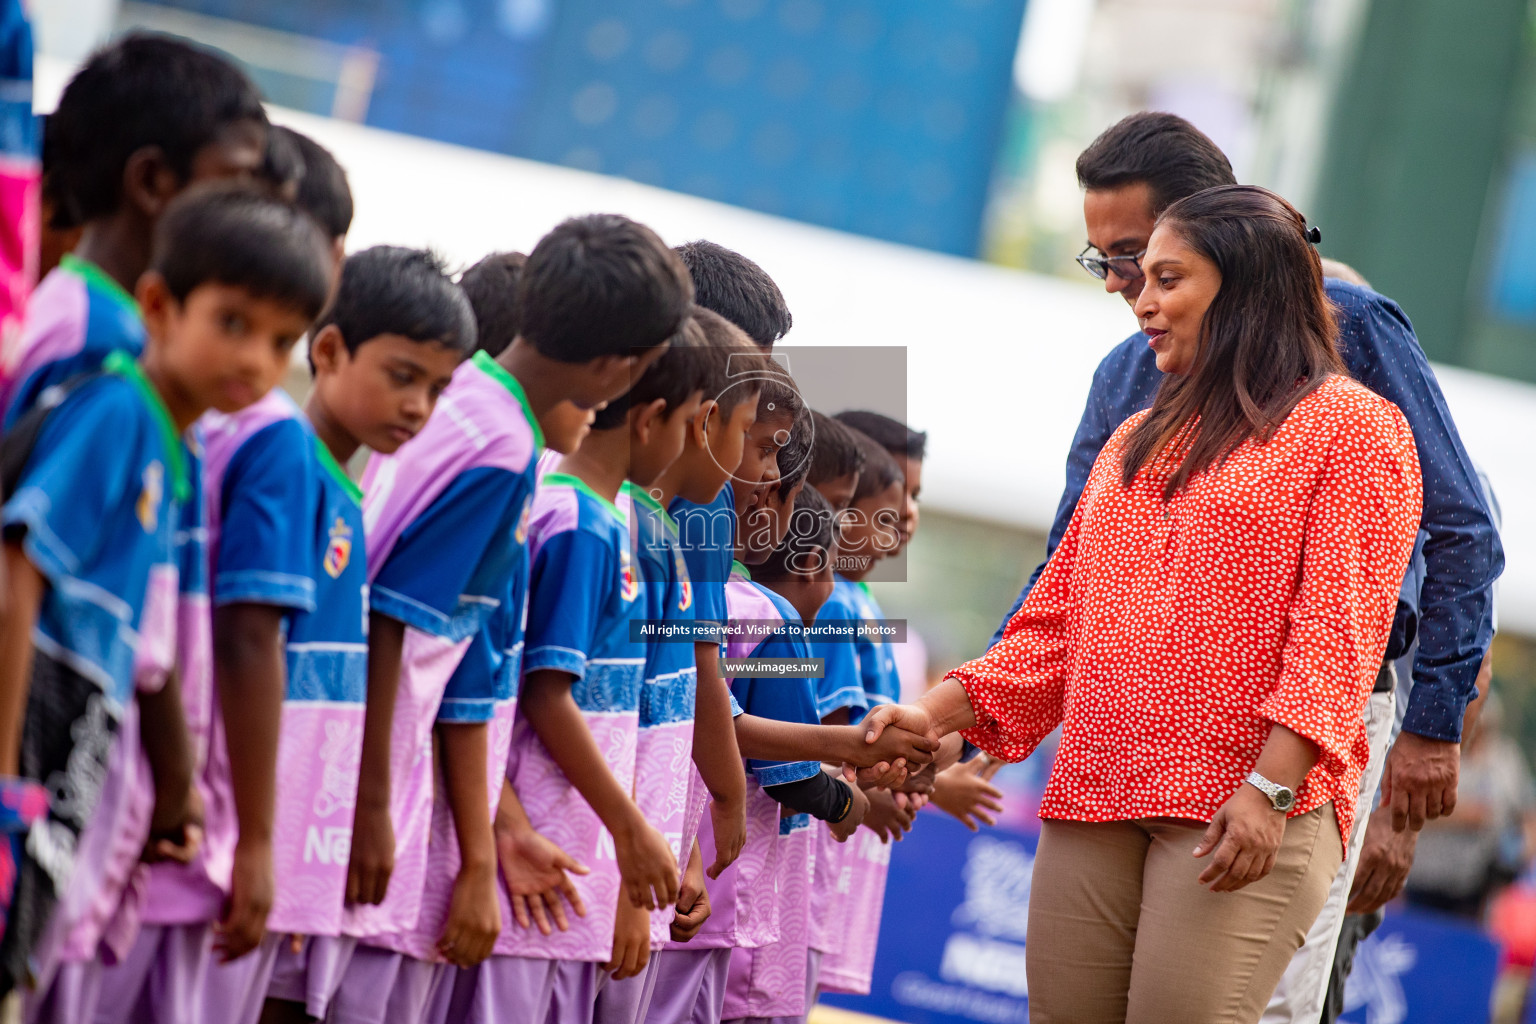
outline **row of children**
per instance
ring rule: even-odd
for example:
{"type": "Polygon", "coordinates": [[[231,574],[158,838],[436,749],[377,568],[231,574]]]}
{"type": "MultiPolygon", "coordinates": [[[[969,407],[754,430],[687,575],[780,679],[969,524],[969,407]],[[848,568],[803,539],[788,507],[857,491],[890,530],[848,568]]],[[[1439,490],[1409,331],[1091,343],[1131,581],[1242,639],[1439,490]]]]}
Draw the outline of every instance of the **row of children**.
{"type": "Polygon", "coordinates": [[[899,698],[891,647],[877,639],[807,641],[793,624],[881,618],[860,578],[915,530],[923,436],[877,413],[813,414],[769,352],[791,323],[778,288],[754,263],[709,242],[668,249],[648,228],[615,214],[574,218],[553,230],[528,254],[492,254],[453,282],[431,253],[381,245],[341,259],[352,210],[344,172],[312,140],[269,126],[253,85],[222,58],[166,36],[130,35],[95,55],[68,85],[44,135],[45,202],[55,243],[69,250],[37,288],[2,366],[5,605],[0,620],[0,819],[11,826],[0,986],[24,989],[30,1021],[669,1021],[804,1016],[817,988],[868,991],[890,839],[901,837],[954,749],[893,728],[870,744],[856,723],[867,707],[899,698]],[[725,658],[824,658],[825,678],[724,676],[725,658]],[[303,336],[314,380],[302,410],[277,386],[303,336]],[[690,624],[680,640],[648,639],[646,625],[690,624]],[[342,468],[370,450],[361,488],[342,468]]]}

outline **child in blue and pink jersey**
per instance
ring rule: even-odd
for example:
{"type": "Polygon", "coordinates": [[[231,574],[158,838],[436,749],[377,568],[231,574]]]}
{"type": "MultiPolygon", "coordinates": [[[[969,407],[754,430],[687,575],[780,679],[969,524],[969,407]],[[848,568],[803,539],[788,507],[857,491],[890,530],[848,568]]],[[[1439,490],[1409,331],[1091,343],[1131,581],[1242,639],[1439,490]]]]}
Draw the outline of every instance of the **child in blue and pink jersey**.
{"type": "Polygon", "coordinates": [[[67,84],[49,121],[44,141],[48,196],[56,228],[81,230],[73,250],[39,285],[29,302],[20,338],[8,343],[0,364],[0,407],[7,427],[27,410],[46,387],[98,367],[107,353],[120,348],[137,357],[145,341],[131,294],[149,263],[153,230],[171,198],[195,182],[248,175],[261,166],[268,125],[258,91],[237,67],[211,51],[164,35],[129,34],[94,54],[67,84]],[[132,156],[141,172],[130,176],[124,172],[132,156]]]}
{"type": "MultiPolygon", "coordinates": [[[[778,809],[775,833],[766,838],[765,869],[751,885],[744,878],[735,895],[738,916],[748,911],[755,917],[777,916],[777,935],[755,948],[738,947],[732,953],[722,1019],[803,1019],[809,1007],[810,890],[816,853],[811,818],[827,822],[837,837],[845,838],[856,829],[867,805],[857,787],[824,772],[821,760],[785,762],[749,758],[747,764],[760,796],[778,809]]],[[[783,539],[759,568],[766,581],[735,580],[726,588],[734,623],[777,623],[774,633],[751,649],[750,658],[810,658],[811,652],[799,629],[814,618],[831,587],[831,560],[835,552],[832,511],[815,489],[803,487],[804,468],[789,467],[765,505],[784,526],[783,539]]],[[[814,681],[806,677],[734,677],[732,690],[747,715],[818,727],[814,681]]],[[[739,864],[748,863],[752,843],[739,864]]]]}
{"type": "MultiPolygon", "coordinates": [[[[109,769],[96,777],[117,795],[101,816],[88,816],[97,793],[75,793],[68,810],[85,829],[74,849],[81,870],[69,882],[63,913],[29,966],[44,984],[27,1009],[31,1019],[75,1020],[90,1014],[95,994],[97,956],[121,955],[132,938],[134,899],[120,900],[134,870],[134,849],[153,837],[152,852],[186,854],[190,765],[179,698],[172,687],[171,716],[142,698],[147,672],[166,680],[176,646],[177,547],[173,533],[183,523],[177,506],[192,498],[192,458],[177,434],[208,407],[236,412],[249,394],[262,395],[285,373],[288,353],[326,298],[329,271],[319,235],[302,215],[281,203],[235,188],[191,192],[177,201],[159,224],[150,270],[139,280],[138,297],[150,342],[143,357],[144,371],[123,351],[104,360],[105,378],[86,376],[64,386],[15,424],[11,435],[21,445],[38,422],[33,454],[46,450],[51,432],[69,421],[76,394],[97,393],[109,379],[128,379],[143,398],[155,435],[164,435],[163,453],[129,473],[133,501],[124,531],[108,527],[98,534],[95,515],[111,523],[107,510],[92,510],[91,488],[114,485],[112,447],[100,448],[103,436],[129,445],[131,416],[91,434],[93,472],[73,471],[87,490],[64,504],[91,524],[90,544],[74,548],[63,565],[66,576],[89,579],[95,586],[67,588],[81,604],[67,615],[68,628],[48,650],[78,651],[69,673],[47,681],[50,707],[66,707],[74,691],[70,680],[96,659],[109,677],[112,663],[127,658],[141,687],[142,760],[133,733],[125,735],[109,769]],[[121,574],[133,566],[139,536],[166,536],[165,558],[150,575],[148,592],[121,574]],[[168,766],[176,762],[177,792],[168,790],[168,766]],[[92,579],[88,574],[95,563],[111,567],[109,574],[92,579]],[[99,643],[102,629],[118,638],[111,648],[99,643]],[[99,638],[82,648],[77,639],[94,632],[99,638]]],[[[112,746],[110,727],[97,732],[89,693],[78,725],[36,746],[29,739],[28,758],[55,753],[89,776],[76,757],[104,760],[112,746]]],[[[26,729],[49,728],[57,713],[29,710],[26,729]]],[[[105,727],[119,717],[123,696],[108,690],[105,727]]],[[[7,948],[22,947],[22,919],[7,934],[7,948]]],[[[46,600],[40,625],[47,635],[55,613],[46,600]]],[[[45,923],[32,907],[30,926],[45,923]]],[[[7,509],[20,508],[21,490],[7,509]]],[[[55,870],[69,861],[49,858],[55,870]]],[[[52,523],[53,535],[71,536],[52,523]]]]}
{"type": "MultiPolygon", "coordinates": [[[[628,554],[639,578],[642,598],[638,615],[647,625],[691,617],[693,598],[685,567],[670,530],[675,528],[656,498],[647,491],[683,451],[689,426],[700,407],[711,366],[701,330],[690,320],[673,340],[669,350],[626,395],[599,412],[581,449],[561,467],[578,472],[596,487],[608,483],[615,468],[624,475],[616,503],[625,517],[628,554]]],[[[693,835],[684,837],[696,682],[691,636],[678,645],[641,640],[644,664],[638,698],[638,730],[631,793],[644,819],[667,840],[675,865],[693,850],[693,835]]],[[[667,941],[676,909],[670,900],[650,912],[622,898],[616,908],[612,950],[593,1012],[598,1020],[620,1024],[639,1024],[651,991],[650,953],[667,941]]]]}
{"type": "MultiPolygon", "coordinates": [[[[910,829],[915,815],[915,804],[885,788],[869,789],[871,808],[863,829],[847,847],[836,887],[845,899],[840,907],[834,900],[832,916],[841,929],[839,934],[826,933],[824,940],[830,947],[821,960],[819,987],[825,991],[869,993],[890,855],[889,838],[910,829]]],[[[862,581],[877,559],[895,551],[900,543],[898,527],[905,498],[901,470],[887,451],[864,434],[853,431],[865,460],[840,532],[839,574],[822,616],[858,622],[882,621],[883,613],[862,581]]],[[[868,708],[900,701],[900,681],[890,643],[863,632],[849,645],[863,695],[863,708],[850,699],[848,720],[857,723],[868,708]]],[[[841,665],[840,676],[846,676],[848,648],[831,655],[841,665]]]]}
{"type": "MultiPolygon", "coordinates": [[[[813,999],[821,959],[844,944],[849,893],[853,870],[850,859],[858,844],[838,841],[824,823],[816,823],[816,852],[811,890],[809,983],[813,999]]],[[[865,462],[863,451],[851,430],[835,419],[813,411],[814,442],[808,482],[826,497],[835,514],[841,515],[854,498],[865,462]]],[[[812,637],[810,645],[813,656],[823,658],[824,674],[817,682],[817,711],[825,725],[843,725],[860,722],[868,706],[854,643],[851,635],[812,637]]],[[[844,600],[844,593],[834,588],[815,619],[819,626],[835,624],[849,629],[858,621],[856,610],[844,600]]]]}
{"type": "MultiPolygon", "coordinates": [[[[747,433],[755,419],[760,385],[755,381],[763,361],[745,334],[718,316],[697,307],[693,316],[706,344],[696,355],[707,367],[706,397],[688,427],[682,453],[648,491],[671,518],[692,604],[687,614],[699,624],[724,624],[724,591],[734,553],[736,523],[730,479],[740,465],[747,433]]],[[[705,865],[715,876],[735,858],[744,837],[745,786],[732,723],[736,709],[719,670],[720,643],[705,639],[685,648],[697,680],[691,764],[683,769],[687,784],[680,835],[705,839],[714,855],[706,862],[700,848],[679,843],[685,864],[675,918],[665,947],[655,954],[651,1003],[646,1020],[678,1020],[695,1006],[700,988],[722,992],[730,949],[694,946],[690,941],[710,913],[704,883],[705,865]],[[713,809],[711,826],[700,830],[707,804],[713,809]],[[727,835],[724,852],[719,837],[723,828],[727,835]]]]}
{"type": "Polygon", "coordinates": [[[518,337],[495,359],[482,352],[457,372],[424,436],[393,458],[376,460],[368,470],[366,511],[374,570],[369,690],[391,691],[388,666],[400,665],[393,721],[375,713],[372,692],[364,740],[348,894],[359,907],[352,925],[363,941],[348,963],[330,1013],[346,1021],[422,1020],[459,989],[456,968],[474,967],[488,955],[500,929],[492,816],[509,794],[486,783],[504,773],[525,600],[533,472],[542,442],[541,419],[563,401],[591,408],[621,395],[660,353],[686,313],[689,283],[653,233],[624,217],[601,215],[568,220],[545,237],[531,254],[518,289],[518,337]],[[434,772],[433,739],[443,770],[434,772]]]}
{"type": "Polygon", "coordinates": [[[600,410],[582,446],[541,479],[529,531],[533,559],[522,702],[508,775],[532,827],[592,870],[574,883],[588,914],[549,936],[508,924],[481,974],[489,979],[504,971],[543,972],[549,999],[526,1008],[531,1019],[592,1020],[599,993],[610,981],[635,975],[648,962],[650,943],[649,909],[670,906],[677,890],[676,855],[641,809],[656,806],[637,789],[636,768],[640,703],[647,648],[631,636],[631,621],[645,618],[648,606],[627,521],[614,503],[626,478],[648,485],[678,455],[687,423],[702,398],[685,332],[681,333],[629,392],[600,410]],[[643,884],[645,903],[636,901],[643,884]]]}
{"type": "MultiPolygon", "coordinates": [[[[337,296],[313,331],[309,354],[317,379],[303,413],[279,390],[242,413],[205,420],[214,600],[220,615],[216,635],[229,629],[229,609],[255,605],[255,615],[278,619],[283,664],[274,667],[281,689],[234,695],[226,665],[221,665],[220,729],[214,733],[204,774],[217,829],[235,840],[235,857],[270,835],[271,909],[265,916],[266,937],[255,950],[208,966],[201,996],[205,1015],[254,1023],[261,1015],[275,963],[297,943],[340,934],[367,674],[367,589],[361,494],[340,466],[363,445],[388,453],[424,424],[440,391],[472,343],[473,327],[467,304],[429,253],[381,246],[353,256],[343,267],[337,296]],[[259,775],[237,780],[236,742],[244,745],[244,765],[267,765],[259,775]]],[[[203,862],[189,871],[161,872],[157,905],[206,914],[220,864],[203,862]]],[[[116,992],[154,1004],[156,986],[150,982],[143,993],[116,992]]]]}

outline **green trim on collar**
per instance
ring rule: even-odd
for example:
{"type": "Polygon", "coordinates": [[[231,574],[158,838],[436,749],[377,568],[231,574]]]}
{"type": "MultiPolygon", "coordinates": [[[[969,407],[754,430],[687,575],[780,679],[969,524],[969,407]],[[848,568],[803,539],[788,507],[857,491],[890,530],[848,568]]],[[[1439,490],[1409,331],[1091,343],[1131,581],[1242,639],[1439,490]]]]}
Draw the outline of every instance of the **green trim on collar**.
{"type": "Polygon", "coordinates": [[[665,508],[649,492],[630,481],[626,480],[621,489],[630,495],[632,499],[648,507],[661,516],[674,533],[679,529],[675,520],[665,508]]]}
{"type": "Polygon", "coordinates": [[[737,560],[733,560],[732,565],[731,575],[740,575],[748,581],[752,581],[752,575],[747,566],[737,560]]]}
{"type": "Polygon", "coordinates": [[[533,413],[524,388],[513,375],[482,350],[476,352],[471,360],[476,367],[503,385],[519,403],[533,432],[536,448],[535,457],[545,446],[545,438],[537,417],[533,413]]]}
{"type": "Polygon", "coordinates": [[[560,472],[550,472],[539,480],[539,486],[568,486],[584,492],[599,502],[618,520],[623,521],[623,515],[613,502],[599,494],[585,481],[571,474],[560,472]]]}
{"type": "Polygon", "coordinates": [[[361,505],[363,498],[363,490],[350,478],[323,441],[316,435],[314,439],[315,448],[320,462],[322,466],[354,501],[361,505]]]}
{"type": "Polygon", "coordinates": [[[102,364],[105,371],[123,378],[133,385],[151,412],[160,430],[167,453],[166,457],[174,499],[183,504],[190,498],[191,492],[181,439],[175,428],[174,421],[159,394],[143,372],[137,361],[123,350],[114,350],[107,355],[102,364]]]}
{"type": "Polygon", "coordinates": [[[135,316],[140,316],[140,309],[135,297],[118,282],[97,265],[72,254],[65,254],[60,261],[61,268],[80,277],[90,284],[94,284],[116,301],[130,309],[135,316]]]}

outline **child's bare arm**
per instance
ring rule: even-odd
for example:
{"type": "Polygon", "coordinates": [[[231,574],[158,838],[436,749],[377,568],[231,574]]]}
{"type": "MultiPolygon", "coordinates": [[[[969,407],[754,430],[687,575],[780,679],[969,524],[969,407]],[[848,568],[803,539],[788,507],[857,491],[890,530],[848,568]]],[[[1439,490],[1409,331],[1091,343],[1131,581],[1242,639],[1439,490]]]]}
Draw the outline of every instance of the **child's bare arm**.
{"type": "Polygon", "coordinates": [[[32,670],[33,643],[32,637],[45,586],[44,578],[26,557],[20,544],[8,540],[4,545],[4,603],[0,610],[0,775],[14,776],[18,773],[22,729],[32,670]]]}
{"type": "Polygon", "coordinates": [[[184,716],[180,671],[173,670],[159,691],[137,694],[140,711],[140,738],[154,781],[155,803],[149,834],[152,859],[190,860],[200,840],[201,808],[196,800],[193,779],[195,765],[191,739],[184,716]]]}
{"type": "Polygon", "coordinates": [[[393,867],[394,839],[390,810],[391,793],[390,754],[392,724],[402,658],[405,625],[399,620],[374,612],[369,619],[367,683],[364,728],[345,901],[350,904],[377,904],[383,901],[393,867]]]}
{"type": "Polygon", "coordinates": [[[489,726],[485,723],[444,723],[437,726],[445,793],[452,816],[462,862],[454,883],[448,915],[437,947],[441,956],[462,969],[475,966],[488,957],[501,926],[499,907],[495,891],[496,858],[487,791],[489,726]]]}
{"type": "Polygon", "coordinates": [[[827,763],[850,764],[863,768],[876,766],[883,763],[896,769],[908,764],[925,764],[932,760],[938,743],[923,736],[902,731],[888,744],[887,737],[891,730],[887,729],[873,743],[866,743],[864,726],[837,726],[783,722],[745,714],[735,719],[736,735],[742,756],[762,760],[819,760],[827,763]]]}
{"type": "Polygon", "coordinates": [[[226,962],[250,952],[261,941],[274,895],[271,846],[275,795],[275,773],[286,666],[281,640],[284,608],[271,605],[236,603],[217,607],[214,616],[214,664],[222,711],[239,829],[229,901],[223,918],[216,926],[215,948],[226,962]]]}
{"type": "Polygon", "coordinates": [[[572,675],[558,670],[544,669],[529,672],[523,683],[518,707],[563,774],[589,804],[614,838],[621,875],[631,904],[648,909],[670,905],[676,901],[679,881],[676,861],[666,840],[644,819],[627,790],[615,779],[571,694],[572,675]]]}
{"type": "Polygon", "coordinates": [[[737,858],[745,841],[745,777],[732,720],[728,687],[719,672],[717,644],[699,642],[695,647],[697,679],[693,750],[693,759],[712,798],[710,810],[716,853],[714,862],[708,869],[709,878],[715,878],[737,858]]]}

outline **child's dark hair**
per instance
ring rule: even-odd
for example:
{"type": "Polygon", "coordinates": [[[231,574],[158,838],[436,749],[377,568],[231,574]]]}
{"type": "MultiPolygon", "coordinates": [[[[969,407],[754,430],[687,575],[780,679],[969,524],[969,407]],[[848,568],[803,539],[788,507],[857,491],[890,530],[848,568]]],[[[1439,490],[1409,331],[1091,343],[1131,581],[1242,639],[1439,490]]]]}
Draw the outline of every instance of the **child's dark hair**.
{"type": "Polygon", "coordinates": [[[241,288],[257,297],[274,300],[301,309],[310,320],[320,314],[330,289],[332,262],[329,245],[316,224],[297,207],[260,190],[235,183],[211,183],[185,191],[172,202],[156,225],[148,270],[158,272],[177,301],[184,301],[194,289],[211,281],[241,288]]]}
{"type": "Polygon", "coordinates": [[[500,252],[487,255],[462,274],[459,283],[473,308],[478,330],[477,347],[493,357],[498,355],[510,345],[519,332],[518,285],[528,260],[525,254],[518,252],[500,252]]]}
{"type": "Polygon", "coordinates": [[[290,130],[270,125],[267,136],[267,142],[259,177],[285,198],[297,199],[301,183],[306,173],[306,162],[290,130]]]}
{"type": "Polygon", "coordinates": [[[695,302],[721,315],[741,328],[760,348],[770,349],[792,328],[792,317],[780,290],[771,278],[758,264],[736,252],[711,241],[699,240],[679,245],[676,250],[687,267],[695,287],[695,302]]]}
{"type": "Polygon", "coordinates": [[[674,338],[666,351],[648,367],[630,390],[595,412],[591,430],[611,430],[623,425],[631,408],[661,399],[665,400],[664,415],[669,416],[695,393],[703,390],[708,382],[708,364],[699,357],[707,347],[701,328],[690,318],[674,338]]]}
{"type": "Polygon", "coordinates": [[[861,410],[839,412],[835,418],[843,424],[873,439],[893,455],[909,457],[920,462],[925,458],[927,433],[913,430],[900,421],[876,412],[861,410]]]}
{"type": "Polygon", "coordinates": [[[1144,111],[1127,116],[1100,134],[1077,158],[1076,171],[1080,187],[1091,190],[1105,190],[1140,183],[1148,184],[1154,218],[1176,201],[1209,188],[1237,183],[1229,160],[1214,142],[1187,120],[1171,113],[1144,111]]]}
{"type": "Polygon", "coordinates": [[[768,359],[741,329],[710,309],[695,305],[692,309],[692,320],[700,330],[706,346],[699,359],[706,364],[705,398],[716,400],[720,416],[729,418],[738,406],[747,401],[756,402],[760,389],[760,379],[769,368],[768,359]]]}
{"type": "Polygon", "coordinates": [[[810,408],[802,406],[795,416],[790,429],[788,441],[777,450],[776,461],[780,476],[776,494],[782,500],[798,485],[806,481],[812,467],[815,430],[810,408]]]}
{"type": "Polygon", "coordinates": [[[517,293],[521,334],[544,356],[568,363],[580,363],[604,356],[627,356],[665,342],[679,332],[693,299],[693,287],[682,261],[650,228],[617,214],[596,214],[567,220],[543,237],[529,256],[517,293]]]}
{"type": "Polygon", "coordinates": [[[814,430],[814,435],[808,480],[814,486],[858,473],[864,465],[864,456],[850,428],[831,416],[812,410],[811,414],[814,430]]]}
{"type": "Polygon", "coordinates": [[[476,330],[474,315],[462,290],[450,280],[442,259],[431,251],[378,245],[352,255],[344,262],[335,299],[312,329],[312,336],[335,324],[348,351],[355,352],[359,346],[382,334],[398,334],[417,342],[431,342],[466,356],[475,350],[476,330]]]}
{"type": "Polygon", "coordinates": [[[762,581],[778,581],[817,574],[828,565],[835,556],[836,535],[836,514],[827,499],[811,485],[805,485],[797,496],[783,540],[762,564],[753,567],[753,578],[762,581]]]}
{"type": "Polygon", "coordinates": [[[875,439],[849,426],[850,432],[865,459],[850,503],[856,502],[885,490],[904,479],[901,468],[890,451],[875,439]]]}
{"type": "Polygon", "coordinates": [[[349,232],[354,213],[354,203],[345,170],[330,152],[310,137],[282,126],[273,126],[272,137],[285,137],[292,143],[303,163],[303,171],[295,201],[299,207],[311,215],[333,241],[342,238],[349,232]]]}
{"type": "Polygon", "coordinates": [[[767,357],[759,396],[758,418],[762,419],[765,414],[774,415],[788,414],[792,421],[798,419],[806,406],[797,386],[786,370],[771,357],[767,357]]]}
{"type": "Polygon", "coordinates": [[[112,213],[119,207],[124,168],[131,154],[145,146],[157,146],[173,171],[184,181],[189,177],[194,156],[230,125],[244,120],[267,124],[257,87],[234,64],[212,51],[167,35],[133,32],[95,53],[67,85],[54,112],[49,118],[43,147],[49,194],[55,209],[53,226],[63,230],[112,213]]]}

